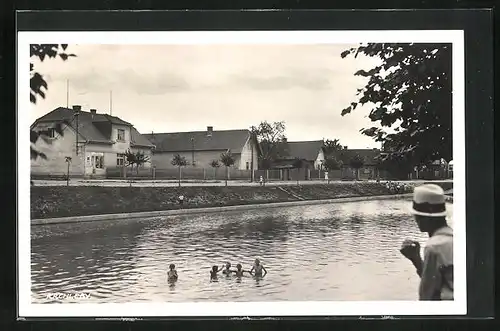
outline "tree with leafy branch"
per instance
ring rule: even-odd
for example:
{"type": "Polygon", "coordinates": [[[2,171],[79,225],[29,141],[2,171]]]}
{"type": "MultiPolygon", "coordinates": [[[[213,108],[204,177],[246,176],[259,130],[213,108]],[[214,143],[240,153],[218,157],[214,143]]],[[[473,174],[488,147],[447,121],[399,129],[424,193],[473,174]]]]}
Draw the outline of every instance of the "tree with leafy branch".
{"type": "Polygon", "coordinates": [[[216,174],[217,176],[217,171],[218,169],[221,165],[219,161],[217,160],[213,160],[210,162],[210,166],[214,169],[214,178],[215,180],[217,178],[216,174]]]}
{"type": "Polygon", "coordinates": [[[340,144],[339,139],[334,139],[332,140],[328,139],[324,141],[323,146],[323,151],[326,157],[333,155],[334,153],[343,149],[343,146],[340,144]]]}
{"type": "Polygon", "coordinates": [[[125,153],[125,156],[127,165],[131,165],[132,171],[134,167],[135,164],[137,174],[139,174],[139,167],[144,164],[150,161],[150,157],[146,155],[143,151],[138,151],[134,153],[129,150],[125,153]]]}
{"type": "Polygon", "coordinates": [[[354,169],[355,171],[356,180],[359,180],[359,169],[363,167],[364,163],[364,159],[358,154],[355,154],[349,161],[349,163],[350,167],[354,169]]]}
{"type": "Polygon", "coordinates": [[[142,151],[137,151],[136,154],[136,162],[137,172],[139,171],[139,167],[140,167],[145,164],[145,163],[150,162],[150,157],[147,155],[142,151]]]}
{"type": "Polygon", "coordinates": [[[357,91],[358,99],[340,112],[343,116],[355,110],[359,105],[371,104],[369,119],[378,125],[360,129],[362,133],[387,146],[384,158],[396,163],[417,165],[427,164],[442,158],[449,161],[452,157],[452,44],[422,43],[367,43],[347,50],[341,53],[341,57],[361,55],[371,57],[377,57],[381,60],[379,64],[368,70],[360,70],[355,73],[356,76],[366,77],[368,81],[365,86],[357,91]]]}
{"type": "Polygon", "coordinates": [[[235,160],[230,150],[228,150],[228,151],[221,154],[220,159],[221,163],[226,167],[226,169],[225,186],[227,186],[229,174],[229,167],[230,167],[235,164],[235,160]]]}
{"type": "MultiPolygon", "coordinates": [[[[59,58],[65,61],[71,57],[75,57],[75,54],[66,53],[67,44],[30,44],[30,59],[37,59],[42,62],[48,58],[52,59],[59,58]]],[[[50,129],[54,129],[56,133],[62,136],[63,134],[64,124],[68,124],[67,120],[60,123],[56,123],[53,128],[48,128],[47,130],[37,131],[30,130],[30,151],[31,159],[36,159],[39,157],[43,159],[47,159],[47,156],[36,148],[35,145],[39,139],[41,139],[48,144],[52,144],[52,139],[49,138],[50,129]]],[[[48,84],[42,74],[41,74],[35,70],[35,65],[32,61],[30,64],[30,102],[36,104],[39,96],[40,98],[45,99],[48,88],[48,84]]]]}
{"type": "Polygon", "coordinates": [[[124,155],[125,157],[125,164],[126,166],[130,166],[133,172],[134,165],[136,164],[136,157],[135,153],[133,153],[129,150],[127,150],[124,155]]]}
{"type": "Polygon", "coordinates": [[[181,168],[187,165],[187,161],[185,157],[184,157],[179,154],[175,154],[171,162],[171,164],[177,167],[178,167],[178,185],[180,188],[181,184],[181,168]]]}
{"type": "Polygon", "coordinates": [[[299,185],[299,182],[300,170],[303,166],[303,160],[299,158],[295,158],[293,161],[292,166],[296,171],[297,181],[297,185],[299,185]]]}
{"type": "Polygon", "coordinates": [[[273,161],[279,157],[279,153],[278,148],[285,138],[284,134],[286,129],[284,121],[269,123],[267,121],[263,121],[257,126],[252,126],[250,130],[252,135],[255,136],[260,145],[261,153],[259,156],[259,167],[266,170],[270,168],[273,161]]]}
{"type": "MultiPolygon", "coordinates": [[[[323,162],[323,166],[327,172],[334,171],[332,170],[337,170],[341,169],[342,165],[342,162],[337,160],[335,157],[331,156],[328,156],[323,162]]],[[[330,182],[330,177],[328,177],[328,185],[330,182]]]]}

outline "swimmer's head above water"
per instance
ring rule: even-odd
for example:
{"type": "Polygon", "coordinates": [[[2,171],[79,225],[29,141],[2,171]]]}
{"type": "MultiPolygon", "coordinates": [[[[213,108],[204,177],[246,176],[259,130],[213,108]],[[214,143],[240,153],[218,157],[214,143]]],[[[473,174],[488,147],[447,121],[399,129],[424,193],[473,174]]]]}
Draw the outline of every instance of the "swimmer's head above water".
{"type": "Polygon", "coordinates": [[[260,261],[257,257],[257,260],[256,258],[254,264],[257,265],[261,264],[260,263],[260,261]]]}
{"type": "Polygon", "coordinates": [[[225,265],[226,269],[230,269],[231,265],[231,263],[227,262],[225,265]]]}
{"type": "Polygon", "coordinates": [[[175,268],[175,264],[170,264],[169,268],[170,270],[174,270],[175,268]]]}
{"type": "Polygon", "coordinates": [[[242,265],[241,264],[237,264],[236,269],[237,267],[238,272],[239,271],[242,269],[242,265]]]}

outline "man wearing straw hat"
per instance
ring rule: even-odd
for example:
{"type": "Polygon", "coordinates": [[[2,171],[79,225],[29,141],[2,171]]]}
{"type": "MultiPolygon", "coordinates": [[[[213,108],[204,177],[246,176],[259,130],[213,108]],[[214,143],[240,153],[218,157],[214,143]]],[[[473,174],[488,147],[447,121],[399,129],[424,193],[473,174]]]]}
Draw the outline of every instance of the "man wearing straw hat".
{"type": "Polygon", "coordinates": [[[420,246],[418,242],[410,240],[405,240],[402,245],[400,252],[413,263],[420,278],[419,293],[419,300],[453,300],[453,231],[448,225],[446,221],[446,214],[445,195],[443,190],[440,186],[433,184],[425,184],[414,188],[413,205],[411,211],[421,232],[426,232],[430,235],[425,247],[423,260],[420,254],[420,246]]]}

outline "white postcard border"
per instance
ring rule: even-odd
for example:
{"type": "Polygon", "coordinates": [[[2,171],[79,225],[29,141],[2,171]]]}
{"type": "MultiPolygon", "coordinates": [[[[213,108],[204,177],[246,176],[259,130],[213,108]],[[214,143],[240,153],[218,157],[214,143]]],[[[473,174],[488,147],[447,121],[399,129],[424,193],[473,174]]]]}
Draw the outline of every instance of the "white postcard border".
{"type": "Polygon", "coordinates": [[[18,97],[17,104],[18,172],[18,313],[20,317],[59,316],[63,317],[84,316],[123,317],[154,316],[345,316],[446,315],[462,315],[467,313],[466,282],[466,238],[465,205],[466,199],[465,180],[465,65],[464,34],[462,30],[406,30],[388,31],[235,31],[105,32],[18,32],[17,48],[18,97]],[[438,302],[405,301],[277,302],[234,302],[122,304],[31,304],[30,207],[30,171],[29,136],[29,112],[32,106],[28,98],[29,86],[29,43],[80,44],[236,44],[338,44],[363,42],[407,42],[452,43],[453,51],[452,61],[453,99],[454,211],[454,240],[455,300],[438,302]]]}

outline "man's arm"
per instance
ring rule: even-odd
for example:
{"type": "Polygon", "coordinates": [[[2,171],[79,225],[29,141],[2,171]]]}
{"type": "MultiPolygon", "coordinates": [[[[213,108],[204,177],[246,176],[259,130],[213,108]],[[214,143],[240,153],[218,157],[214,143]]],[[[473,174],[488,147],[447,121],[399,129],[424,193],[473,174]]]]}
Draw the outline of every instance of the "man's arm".
{"type": "Polygon", "coordinates": [[[263,276],[265,276],[267,273],[267,271],[263,265],[262,268],[264,272],[263,276]]]}
{"type": "Polygon", "coordinates": [[[439,271],[438,257],[437,253],[433,250],[426,247],[424,254],[424,259],[421,266],[421,275],[420,273],[421,280],[419,288],[419,300],[439,300],[436,294],[440,294],[441,275],[439,271]]]}
{"type": "Polygon", "coordinates": [[[412,259],[411,261],[415,267],[418,275],[420,277],[422,276],[423,266],[424,263],[421,257],[419,255],[418,258],[412,259]]]}

